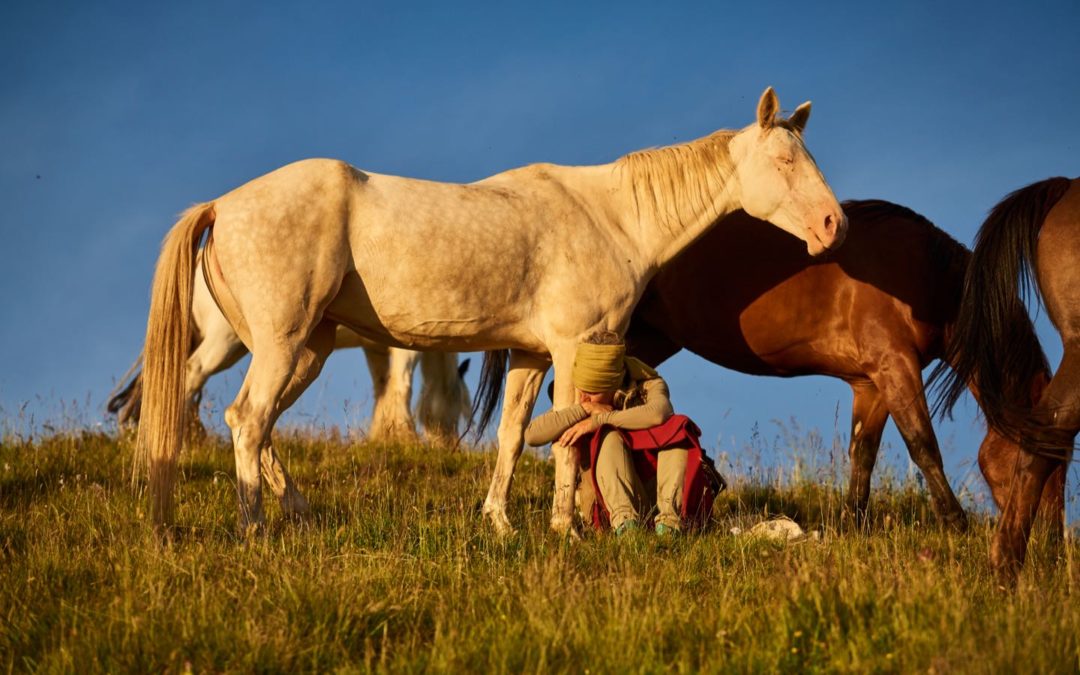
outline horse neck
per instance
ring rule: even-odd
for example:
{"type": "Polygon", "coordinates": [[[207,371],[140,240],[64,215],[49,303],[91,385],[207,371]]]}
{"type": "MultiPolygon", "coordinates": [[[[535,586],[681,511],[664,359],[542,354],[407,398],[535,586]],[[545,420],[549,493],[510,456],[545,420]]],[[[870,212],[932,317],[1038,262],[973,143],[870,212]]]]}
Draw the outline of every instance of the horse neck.
{"type": "Polygon", "coordinates": [[[654,270],[666,264],[723,217],[740,208],[738,182],[734,175],[735,167],[727,148],[735,132],[720,131],[706,137],[682,144],[632,153],[615,162],[613,174],[619,185],[610,194],[621,203],[623,230],[628,233],[646,266],[654,270]]]}

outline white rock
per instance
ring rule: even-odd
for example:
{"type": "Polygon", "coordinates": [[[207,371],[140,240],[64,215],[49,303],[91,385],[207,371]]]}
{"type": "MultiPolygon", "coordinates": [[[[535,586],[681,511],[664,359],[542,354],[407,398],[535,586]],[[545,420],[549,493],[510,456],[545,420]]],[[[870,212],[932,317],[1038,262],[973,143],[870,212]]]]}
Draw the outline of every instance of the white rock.
{"type": "Polygon", "coordinates": [[[752,527],[747,534],[751,536],[758,536],[772,540],[785,541],[794,541],[806,538],[806,533],[795,521],[783,516],[761,522],[752,527]]]}

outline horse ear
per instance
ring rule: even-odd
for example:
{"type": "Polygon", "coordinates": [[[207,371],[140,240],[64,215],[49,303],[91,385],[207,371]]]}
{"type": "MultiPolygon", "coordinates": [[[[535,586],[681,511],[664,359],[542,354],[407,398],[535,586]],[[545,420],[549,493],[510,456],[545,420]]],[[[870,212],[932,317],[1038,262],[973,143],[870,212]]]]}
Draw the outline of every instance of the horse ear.
{"type": "Polygon", "coordinates": [[[775,116],[779,109],[779,102],[774,90],[771,86],[764,91],[759,102],[757,110],[757,120],[759,125],[764,129],[768,129],[772,127],[774,123],[775,116]]]}
{"type": "Polygon", "coordinates": [[[787,121],[796,129],[799,134],[802,134],[810,117],[811,107],[811,102],[807,101],[797,107],[787,121]]]}

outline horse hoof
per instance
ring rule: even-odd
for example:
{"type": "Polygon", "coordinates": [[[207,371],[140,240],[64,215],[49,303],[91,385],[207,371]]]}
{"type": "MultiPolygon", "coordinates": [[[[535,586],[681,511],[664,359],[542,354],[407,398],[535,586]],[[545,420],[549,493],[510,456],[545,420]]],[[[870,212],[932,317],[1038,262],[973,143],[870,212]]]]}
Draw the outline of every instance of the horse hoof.
{"type": "Polygon", "coordinates": [[[991,544],[990,557],[990,567],[994,576],[1004,588],[1014,588],[1023,565],[1026,551],[1022,548],[1018,550],[1011,550],[1008,545],[996,541],[991,544]]]}
{"type": "Polygon", "coordinates": [[[944,520],[946,525],[949,530],[955,533],[961,534],[966,532],[968,528],[968,521],[965,512],[960,511],[958,512],[947,515],[944,520]]]}
{"type": "Polygon", "coordinates": [[[300,492],[294,489],[289,491],[281,498],[280,502],[282,509],[284,515],[289,518],[302,518],[310,513],[310,506],[307,500],[300,492]]]}
{"type": "Polygon", "coordinates": [[[869,527],[869,519],[866,507],[862,508],[848,505],[843,508],[841,514],[841,526],[848,531],[863,531],[869,527]]]}
{"type": "Polygon", "coordinates": [[[516,534],[516,530],[511,524],[504,510],[496,507],[485,505],[483,513],[491,523],[498,538],[505,539],[510,537],[516,534]]]}
{"type": "Polygon", "coordinates": [[[571,541],[580,541],[582,538],[580,533],[574,525],[572,518],[560,517],[553,517],[550,524],[551,531],[557,535],[564,537],[571,541]]]}
{"type": "Polygon", "coordinates": [[[1013,589],[1017,584],[1020,570],[1022,564],[1014,560],[1005,560],[991,553],[990,567],[992,574],[1002,589],[1007,590],[1013,589]]]}
{"type": "Polygon", "coordinates": [[[266,528],[265,523],[261,521],[252,522],[245,525],[241,524],[239,528],[239,534],[241,539],[250,540],[260,539],[266,535],[266,528]]]}
{"type": "Polygon", "coordinates": [[[420,438],[413,426],[405,423],[373,424],[369,431],[367,440],[374,443],[390,445],[414,445],[420,443],[420,438]]]}

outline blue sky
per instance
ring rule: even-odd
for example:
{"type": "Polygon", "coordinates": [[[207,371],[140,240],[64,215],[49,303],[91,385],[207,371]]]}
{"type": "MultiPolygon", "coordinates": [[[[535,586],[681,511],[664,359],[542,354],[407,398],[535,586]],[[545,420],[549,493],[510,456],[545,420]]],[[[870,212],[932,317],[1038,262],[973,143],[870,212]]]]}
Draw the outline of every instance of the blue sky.
{"type": "MultiPolygon", "coordinates": [[[[721,3],[570,3],[412,4],[231,2],[147,3],[6,2],[0,10],[0,279],[0,407],[10,429],[71,415],[92,424],[102,417],[103,398],[140,349],[151,273],[160,240],[178,212],[292,160],[315,156],[337,157],[373,171],[463,183],[536,160],[572,164],[603,163],[633,149],[687,140],[720,128],[747,125],[763,87],[775,86],[787,111],[809,98],[814,104],[807,141],[839,198],[884,198],[912,207],[967,244],[990,207],[1007,192],[1047,176],[1078,174],[1080,96],[1080,3],[1050,3],[850,3],[745,3],[720,10],[721,3]]],[[[765,464],[785,464],[777,419],[821,432],[826,448],[847,431],[850,397],[846,384],[824,378],[750,379],[681,355],[664,367],[678,407],[699,420],[709,447],[734,453],[756,443],[765,464]]],[[[359,352],[334,355],[325,373],[300,402],[292,421],[361,424],[371,392],[359,352]]],[[[954,487],[966,482],[981,432],[970,404],[938,429],[954,487]]],[[[242,378],[236,370],[215,384],[210,395],[227,402],[242,378]]],[[[1055,334],[1041,318],[1040,331],[1053,364],[1062,353],[1055,334]]],[[[902,444],[891,425],[885,439],[903,472],[902,444]]]]}

